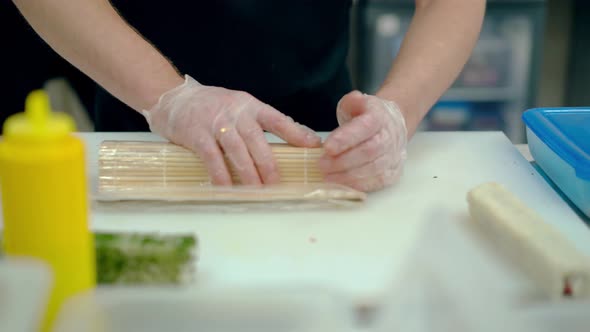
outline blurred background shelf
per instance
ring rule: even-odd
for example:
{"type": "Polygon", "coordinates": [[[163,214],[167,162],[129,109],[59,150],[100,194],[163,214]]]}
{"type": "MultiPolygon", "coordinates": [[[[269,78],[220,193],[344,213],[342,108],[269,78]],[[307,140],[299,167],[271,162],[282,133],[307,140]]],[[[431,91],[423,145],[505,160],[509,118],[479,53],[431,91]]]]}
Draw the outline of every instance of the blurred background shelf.
{"type": "MultiPolygon", "coordinates": [[[[454,84],[433,108],[421,126],[421,130],[503,130],[514,143],[524,142],[525,136],[524,127],[520,118],[523,111],[535,105],[546,4],[545,0],[488,0],[485,19],[479,40],[468,62],[454,84]]],[[[402,44],[414,11],[414,0],[358,0],[353,15],[353,42],[351,50],[354,83],[361,90],[373,94],[383,81],[402,44]]]]}
{"type": "Polygon", "coordinates": [[[441,99],[441,101],[448,101],[461,100],[477,102],[504,101],[513,101],[519,99],[521,95],[512,88],[508,87],[508,88],[497,87],[487,88],[476,87],[472,88],[465,87],[461,88],[451,88],[441,99]]]}
{"type": "MultiPolygon", "coordinates": [[[[488,0],[485,24],[478,44],[463,73],[430,113],[423,126],[424,130],[446,129],[459,128],[470,130],[504,130],[515,144],[524,142],[524,130],[520,116],[529,107],[590,106],[590,95],[587,91],[590,84],[590,0],[488,0]]],[[[0,35],[4,61],[0,65],[3,106],[0,110],[0,122],[11,114],[22,110],[26,94],[36,88],[47,87],[56,108],[73,114],[80,129],[91,131],[96,87],[94,83],[58,56],[37,36],[18,12],[11,1],[0,1],[0,28],[11,32],[0,35]]],[[[368,92],[376,89],[387,71],[400,45],[414,10],[414,0],[356,0],[352,9],[351,40],[349,63],[355,87],[368,92]]]]}

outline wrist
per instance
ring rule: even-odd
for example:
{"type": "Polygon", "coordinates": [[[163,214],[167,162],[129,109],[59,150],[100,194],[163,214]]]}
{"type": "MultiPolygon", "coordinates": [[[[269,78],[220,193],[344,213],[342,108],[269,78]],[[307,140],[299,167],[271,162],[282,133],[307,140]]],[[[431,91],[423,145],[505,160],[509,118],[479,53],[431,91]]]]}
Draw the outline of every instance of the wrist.
{"type": "Polygon", "coordinates": [[[375,95],[380,98],[387,101],[392,102],[396,105],[399,112],[402,116],[405,122],[407,133],[407,137],[408,139],[412,137],[417,129],[422,119],[415,110],[413,106],[409,103],[404,103],[404,99],[393,93],[387,90],[382,88],[375,95]]]}
{"type": "Polygon", "coordinates": [[[146,109],[142,109],[140,112],[146,119],[152,130],[158,132],[155,128],[156,122],[162,123],[170,120],[171,114],[186,107],[186,103],[190,102],[192,96],[203,87],[201,84],[188,75],[185,75],[181,80],[180,84],[176,85],[162,93],[152,107],[146,109]]]}
{"type": "Polygon", "coordinates": [[[140,93],[142,102],[141,101],[141,105],[142,110],[150,110],[156,106],[164,95],[177,88],[181,86],[185,83],[185,79],[180,75],[175,73],[174,75],[166,75],[161,77],[161,79],[150,82],[146,82],[142,89],[140,93]]]}
{"type": "Polygon", "coordinates": [[[151,131],[163,134],[158,130],[158,126],[156,122],[167,122],[169,117],[163,110],[170,108],[171,102],[184,88],[187,84],[189,77],[187,74],[184,79],[178,75],[179,80],[174,79],[170,79],[168,84],[162,84],[166,81],[161,81],[157,86],[162,87],[159,89],[153,89],[154,93],[148,94],[147,96],[152,99],[154,99],[145,104],[152,105],[141,109],[140,112],[145,118],[149,125],[151,131]]]}

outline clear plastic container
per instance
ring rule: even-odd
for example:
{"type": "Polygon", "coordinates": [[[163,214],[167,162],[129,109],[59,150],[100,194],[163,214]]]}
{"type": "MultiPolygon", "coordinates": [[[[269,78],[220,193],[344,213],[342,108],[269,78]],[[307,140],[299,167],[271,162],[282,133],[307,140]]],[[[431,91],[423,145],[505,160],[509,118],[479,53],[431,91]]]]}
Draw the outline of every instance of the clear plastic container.
{"type": "Polygon", "coordinates": [[[21,332],[35,332],[39,331],[42,316],[45,311],[50,289],[52,282],[52,274],[48,266],[39,260],[20,258],[5,258],[0,260],[0,331],[21,332]]]}
{"type": "Polygon", "coordinates": [[[583,301],[572,301],[537,305],[514,312],[512,318],[509,318],[514,329],[511,331],[518,332],[552,332],[556,331],[579,332],[585,332],[589,331],[590,325],[590,302],[587,300],[583,301]]]}
{"type": "Polygon", "coordinates": [[[434,210],[418,236],[414,249],[409,254],[392,286],[381,303],[371,332],[560,332],[590,332],[590,300],[566,298],[558,300],[549,298],[523,271],[512,258],[506,256],[501,248],[501,244],[473,225],[466,215],[456,214],[443,215],[434,210]]]}
{"type": "Polygon", "coordinates": [[[586,215],[590,217],[590,108],[537,108],[524,112],[523,119],[527,127],[527,137],[530,150],[536,162],[550,178],[577,207],[586,215]]]}
{"type": "Polygon", "coordinates": [[[99,288],[97,291],[76,297],[65,306],[60,315],[55,332],[99,331],[104,332],[159,332],[170,331],[181,332],[188,331],[231,332],[235,331],[254,332],[329,332],[333,331],[344,332],[352,330],[351,311],[341,299],[317,291],[288,291],[273,289],[247,290],[226,289],[198,291],[194,289],[170,288],[99,288]]]}

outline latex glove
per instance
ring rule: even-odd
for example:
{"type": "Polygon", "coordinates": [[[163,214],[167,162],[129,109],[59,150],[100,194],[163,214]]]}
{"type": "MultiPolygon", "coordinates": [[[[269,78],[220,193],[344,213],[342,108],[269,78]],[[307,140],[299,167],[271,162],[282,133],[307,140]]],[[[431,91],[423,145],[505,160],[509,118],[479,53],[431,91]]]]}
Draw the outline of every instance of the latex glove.
{"type": "Polygon", "coordinates": [[[374,96],[362,94],[356,90],[342,97],[337,107],[337,118],[340,126],[329,135],[324,144],[325,152],[319,162],[320,169],[325,175],[325,181],[339,183],[365,192],[378,190],[395,183],[400,176],[406,156],[407,130],[404,118],[398,106],[393,102],[374,96]]]}
{"type": "Polygon", "coordinates": [[[161,96],[158,104],[148,111],[142,112],[149,124],[152,131],[158,133],[172,142],[183,146],[197,153],[202,159],[209,173],[212,183],[218,185],[232,185],[230,173],[224,159],[224,153],[236,170],[242,184],[253,185],[276,183],[280,180],[277,166],[270,147],[265,138],[263,129],[273,133],[292,145],[304,147],[317,147],[321,145],[321,139],[310,129],[296,123],[291,119],[270,106],[261,102],[246,92],[230,90],[223,88],[202,85],[190,77],[185,75],[185,83],[167,92],[161,96]]]}

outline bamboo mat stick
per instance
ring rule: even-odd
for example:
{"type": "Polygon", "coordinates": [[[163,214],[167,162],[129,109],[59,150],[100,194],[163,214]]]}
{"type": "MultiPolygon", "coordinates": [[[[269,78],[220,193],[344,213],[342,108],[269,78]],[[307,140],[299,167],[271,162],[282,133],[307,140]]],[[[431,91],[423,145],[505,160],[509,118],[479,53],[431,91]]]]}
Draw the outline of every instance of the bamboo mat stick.
{"type": "Polygon", "coordinates": [[[165,187],[153,187],[129,186],[123,191],[119,185],[102,187],[102,192],[98,200],[105,201],[145,200],[172,201],[193,201],[216,202],[253,202],[290,201],[362,201],[366,199],[366,194],[335,184],[317,183],[315,184],[287,184],[257,187],[241,186],[236,187],[214,186],[194,186],[186,185],[165,187]]]}

